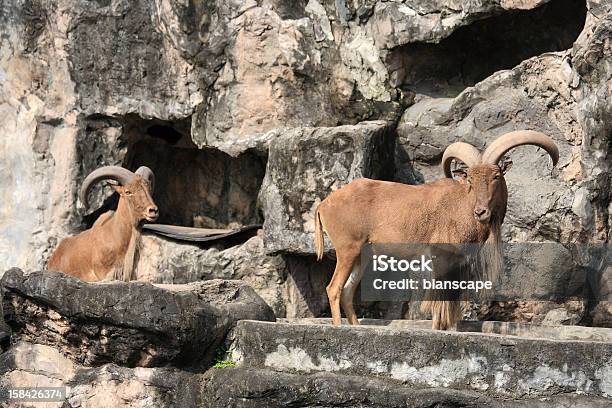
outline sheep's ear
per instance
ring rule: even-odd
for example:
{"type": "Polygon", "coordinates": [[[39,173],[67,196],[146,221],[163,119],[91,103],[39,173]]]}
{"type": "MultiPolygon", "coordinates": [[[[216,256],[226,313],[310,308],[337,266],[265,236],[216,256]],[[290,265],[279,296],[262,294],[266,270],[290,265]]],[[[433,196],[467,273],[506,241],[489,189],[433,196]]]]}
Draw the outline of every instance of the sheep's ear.
{"type": "Polygon", "coordinates": [[[124,191],[124,187],[122,185],[116,184],[110,184],[109,182],[110,187],[117,193],[121,195],[124,191]]]}
{"type": "Polygon", "coordinates": [[[463,169],[456,169],[451,171],[454,178],[466,179],[467,177],[467,172],[463,169]]]}
{"type": "Polygon", "coordinates": [[[512,160],[508,159],[502,163],[500,167],[503,174],[505,175],[507,171],[509,171],[512,167],[513,163],[512,160]]]}

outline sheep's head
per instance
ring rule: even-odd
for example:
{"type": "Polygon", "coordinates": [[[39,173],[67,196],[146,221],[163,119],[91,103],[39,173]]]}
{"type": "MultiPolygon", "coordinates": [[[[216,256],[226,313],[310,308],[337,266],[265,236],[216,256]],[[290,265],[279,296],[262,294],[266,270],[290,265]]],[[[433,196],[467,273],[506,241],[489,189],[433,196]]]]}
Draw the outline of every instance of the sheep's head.
{"type": "Polygon", "coordinates": [[[155,178],[153,173],[148,167],[142,166],[134,173],[124,168],[116,166],[106,166],[93,171],[84,181],[80,193],[80,198],[87,209],[88,206],[87,195],[95,183],[105,179],[109,179],[119,182],[112,187],[120,196],[122,200],[125,200],[130,211],[134,225],[138,225],[143,221],[153,221],[157,220],[159,213],[158,208],[151,197],[154,187],[155,178]]]}
{"type": "Polygon", "coordinates": [[[552,159],[554,165],[558,164],[559,152],[553,140],[542,133],[533,131],[515,131],[503,135],[494,141],[482,154],[472,145],[461,142],[454,143],[448,146],[443,155],[442,166],[447,177],[458,175],[466,187],[470,195],[474,200],[473,215],[476,220],[483,223],[489,222],[494,211],[499,208],[504,214],[507,202],[507,190],[504,175],[512,166],[512,161],[506,161],[501,165],[497,164],[506,152],[520,145],[536,145],[546,150],[552,159]],[[451,170],[451,160],[460,160],[468,166],[467,170],[451,170]]]}

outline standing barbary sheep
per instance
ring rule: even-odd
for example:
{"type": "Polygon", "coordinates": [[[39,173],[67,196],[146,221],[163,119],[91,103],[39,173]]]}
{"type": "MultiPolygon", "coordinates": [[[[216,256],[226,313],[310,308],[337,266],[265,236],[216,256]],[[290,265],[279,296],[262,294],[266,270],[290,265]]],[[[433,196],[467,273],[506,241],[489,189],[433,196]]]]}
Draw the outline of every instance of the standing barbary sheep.
{"type": "MultiPolygon", "coordinates": [[[[361,279],[362,271],[359,264],[360,250],[365,243],[433,243],[444,244],[485,243],[499,263],[500,232],[507,205],[507,190],[504,174],[510,168],[511,162],[498,166],[499,161],[506,152],[520,145],[536,145],[546,150],[556,166],[559,156],[558,148],[548,136],[536,131],[515,131],[503,135],[493,142],[482,154],[472,145],[460,142],[451,144],[444,152],[442,163],[445,175],[449,178],[422,185],[411,185],[366,179],[358,179],[329,195],[317,208],[315,214],[315,245],[318,258],[322,258],[324,250],[323,230],[327,233],[336,250],[337,264],[332,278],[327,288],[327,292],[334,324],[341,324],[340,303],[350,324],[359,324],[353,306],[354,293],[361,279]],[[456,159],[464,162],[468,167],[467,171],[451,171],[451,162],[456,159]],[[461,176],[461,180],[452,180],[452,173],[461,176]]],[[[459,302],[435,300],[422,303],[422,310],[432,313],[433,329],[447,329],[455,325],[460,318],[459,302]]]]}
{"type": "Polygon", "coordinates": [[[115,180],[120,184],[112,187],[120,195],[117,210],[107,212],[101,215],[90,229],[76,236],[65,238],[59,245],[48,261],[48,269],[60,271],[86,281],[99,281],[109,278],[127,281],[132,279],[140,237],[141,227],[144,221],[155,221],[158,217],[158,209],[151,196],[154,186],[154,174],[148,167],[142,166],[134,173],[124,168],[113,166],[106,166],[93,171],[84,181],[78,197],[88,207],[87,196],[94,183],[107,179],[115,180]]]}

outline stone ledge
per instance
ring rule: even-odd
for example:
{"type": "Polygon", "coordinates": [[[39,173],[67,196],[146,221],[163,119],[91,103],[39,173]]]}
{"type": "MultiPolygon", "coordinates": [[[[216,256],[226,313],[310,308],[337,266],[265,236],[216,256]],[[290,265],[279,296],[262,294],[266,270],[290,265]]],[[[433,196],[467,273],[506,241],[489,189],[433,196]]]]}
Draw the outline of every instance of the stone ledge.
{"type": "Polygon", "coordinates": [[[337,374],[384,378],[419,387],[441,387],[485,392],[489,395],[508,398],[537,398],[566,393],[585,394],[591,396],[612,398],[612,342],[549,340],[490,334],[459,332],[446,332],[412,328],[332,326],[326,325],[274,323],[243,321],[238,323],[236,330],[236,353],[241,366],[297,373],[332,372],[337,374]]]}
{"type": "Polygon", "coordinates": [[[445,388],[415,388],[379,379],[338,375],[330,373],[316,373],[305,375],[294,374],[260,369],[234,368],[232,369],[212,369],[207,373],[203,393],[206,397],[206,407],[214,408],[231,406],[239,408],[280,407],[347,407],[414,408],[447,407],[498,408],[517,408],[521,407],[556,408],[560,406],[590,408],[608,407],[611,402],[607,399],[565,394],[534,400],[513,400],[495,399],[474,391],[456,390],[445,388]]]}
{"type": "MultiPolygon", "coordinates": [[[[456,331],[495,334],[551,340],[579,340],[612,343],[612,329],[608,328],[567,325],[541,325],[526,323],[495,321],[470,321],[464,320],[458,322],[456,331]]],[[[432,320],[390,320],[363,318],[359,320],[361,325],[403,329],[432,329],[432,320]]],[[[331,318],[281,318],[276,321],[281,323],[332,324],[331,318]]],[[[345,318],[342,324],[348,324],[345,318]]]]}
{"type": "Polygon", "coordinates": [[[149,367],[172,365],[179,367],[206,368],[214,356],[217,348],[238,319],[257,319],[274,320],[274,313],[249,286],[239,281],[212,280],[182,285],[155,285],[139,282],[86,283],[61,273],[44,271],[25,273],[18,269],[10,269],[2,278],[4,318],[13,331],[13,340],[23,340],[55,347],[79,363],[89,367],[111,362],[130,367],[149,367]]]}

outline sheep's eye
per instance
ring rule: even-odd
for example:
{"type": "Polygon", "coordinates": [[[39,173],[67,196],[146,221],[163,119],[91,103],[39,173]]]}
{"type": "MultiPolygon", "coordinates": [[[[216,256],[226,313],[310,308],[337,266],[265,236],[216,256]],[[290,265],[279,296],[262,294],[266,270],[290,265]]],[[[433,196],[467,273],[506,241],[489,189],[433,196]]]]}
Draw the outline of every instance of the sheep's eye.
{"type": "Polygon", "coordinates": [[[125,195],[130,196],[133,194],[130,190],[126,190],[124,191],[125,195]]]}
{"type": "Polygon", "coordinates": [[[500,179],[500,175],[496,175],[492,178],[495,180],[499,180],[500,179]]]}

